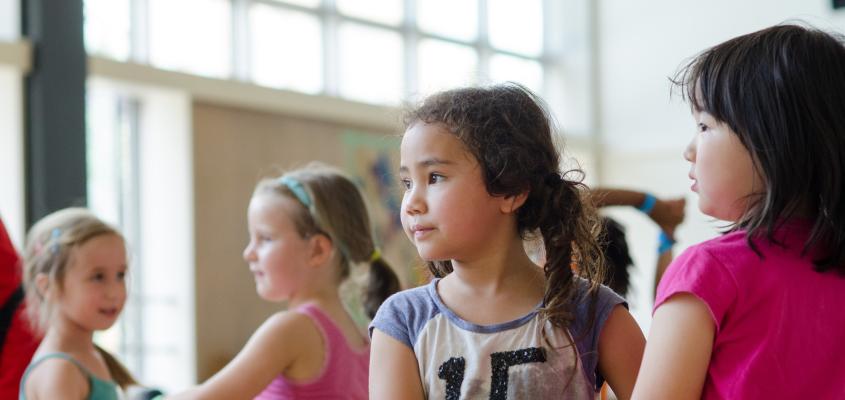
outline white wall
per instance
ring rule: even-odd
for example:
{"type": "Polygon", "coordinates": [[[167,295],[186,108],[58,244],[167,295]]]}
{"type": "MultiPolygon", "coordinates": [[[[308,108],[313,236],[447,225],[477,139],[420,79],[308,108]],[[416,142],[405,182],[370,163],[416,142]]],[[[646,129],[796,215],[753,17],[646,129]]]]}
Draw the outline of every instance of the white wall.
{"type": "Polygon", "coordinates": [[[12,241],[18,249],[22,249],[25,228],[24,195],[23,120],[21,107],[22,99],[22,81],[21,72],[15,68],[0,63],[0,90],[0,183],[0,214],[12,241]]]}
{"type": "MultiPolygon", "coordinates": [[[[687,106],[676,96],[670,97],[669,79],[683,62],[706,48],[738,35],[747,33],[791,19],[802,19],[822,29],[845,31],[845,10],[833,11],[830,0],[715,0],[704,2],[692,0],[654,0],[650,1],[600,0],[596,11],[599,76],[599,101],[600,141],[603,147],[601,158],[602,185],[645,189],[659,195],[683,195],[687,197],[687,220],[677,234],[679,242],[678,251],[690,245],[717,235],[719,224],[698,212],[696,198],[689,192],[688,165],[682,158],[683,149],[692,136],[694,125],[687,106]]],[[[658,231],[639,212],[628,210],[611,210],[625,224],[637,268],[634,278],[636,291],[632,306],[635,317],[646,332],[650,324],[651,294],[658,231]]]]}

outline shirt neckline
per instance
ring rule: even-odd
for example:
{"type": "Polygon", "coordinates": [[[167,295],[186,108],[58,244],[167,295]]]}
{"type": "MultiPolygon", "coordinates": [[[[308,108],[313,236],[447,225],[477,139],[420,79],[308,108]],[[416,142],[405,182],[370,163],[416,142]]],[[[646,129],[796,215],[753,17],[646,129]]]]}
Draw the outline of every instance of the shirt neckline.
{"type": "Polygon", "coordinates": [[[542,299],[528,314],[513,320],[500,323],[486,325],[476,324],[465,320],[459,316],[445,305],[437,292],[437,285],[441,278],[434,278],[428,285],[428,293],[440,312],[445,315],[448,320],[460,328],[469,331],[477,333],[496,333],[516,328],[527,323],[538,315],[540,309],[543,305],[542,299]]]}

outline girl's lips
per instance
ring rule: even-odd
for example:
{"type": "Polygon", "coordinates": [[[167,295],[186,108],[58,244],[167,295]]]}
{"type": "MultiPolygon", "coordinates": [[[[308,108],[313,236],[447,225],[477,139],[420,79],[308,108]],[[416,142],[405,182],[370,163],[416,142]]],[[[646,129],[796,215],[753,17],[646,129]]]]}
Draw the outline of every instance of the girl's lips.
{"type": "Polygon", "coordinates": [[[434,230],[434,228],[422,226],[420,225],[416,225],[412,227],[412,232],[415,238],[419,238],[424,236],[434,230]]]}
{"type": "Polygon", "coordinates": [[[103,314],[110,317],[116,316],[118,313],[118,309],[116,308],[109,308],[107,309],[102,309],[98,310],[103,314]]]}

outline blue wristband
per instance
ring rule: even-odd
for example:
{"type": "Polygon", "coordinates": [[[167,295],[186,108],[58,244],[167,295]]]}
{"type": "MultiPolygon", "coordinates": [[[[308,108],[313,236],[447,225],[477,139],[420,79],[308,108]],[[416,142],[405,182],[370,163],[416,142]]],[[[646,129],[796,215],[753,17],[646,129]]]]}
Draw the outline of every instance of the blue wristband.
{"type": "Polygon", "coordinates": [[[662,255],[666,252],[671,250],[676,241],[670,237],[663,231],[661,229],[658,239],[659,243],[658,250],[658,255],[662,255]]]}
{"type": "Polygon", "coordinates": [[[637,207],[642,213],[648,214],[653,210],[656,204],[657,200],[654,196],[648,193],[644,193],[644,199],[641,205],[637,207]]]}

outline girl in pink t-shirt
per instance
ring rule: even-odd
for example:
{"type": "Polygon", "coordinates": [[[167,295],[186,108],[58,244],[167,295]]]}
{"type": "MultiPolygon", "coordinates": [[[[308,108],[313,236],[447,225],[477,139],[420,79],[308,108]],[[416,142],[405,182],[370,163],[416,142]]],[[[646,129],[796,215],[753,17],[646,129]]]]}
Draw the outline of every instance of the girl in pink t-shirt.
{"type": "Polygon", "coordinates": [[[732,39],[705,51],[683,68],[674,81],[690,103],[698,131],[683,155],[691,164],[692,190],[699,194],[699,209],[709,216],[733,223],[728,234],[689,248],[668,269],[658,289],[650,335],[634,392],[635,399],[845,398],[845,361],[845,311],[845,167],[845,48],[842,37],[798,25],[779,25],[732,39]]]}
{"type": "Polygon", "coordinates": [[[352,263],[367,263],[370,267],[370,277],[364,302],[365,311],[372,317],[383,300],[399,288],[398,279],[375,246],[364,201],[356,185],[341,172],[320,164],[311,165],[258,183],[248,207],[249,242],[243,254],[255,279],[257,293],[265,300],[276,302],[286,301],[290,310],[272,315],[253,335],[244,348],[229,364],[203,384],[174,398],[219,399],[259,398],[267,399],[367,399],[369,344],[366,333],[358,328],[341,301],[339,286],[349,275],[352,263]]]}

